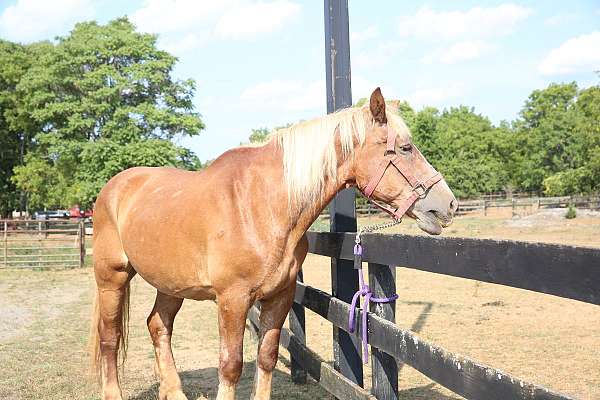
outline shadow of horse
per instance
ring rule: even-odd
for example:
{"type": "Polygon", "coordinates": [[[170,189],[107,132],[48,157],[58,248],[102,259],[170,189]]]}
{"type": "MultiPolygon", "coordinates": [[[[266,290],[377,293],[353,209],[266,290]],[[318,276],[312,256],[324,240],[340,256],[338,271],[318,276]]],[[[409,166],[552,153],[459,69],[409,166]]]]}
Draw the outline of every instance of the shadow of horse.
{"type": "MultiPolygon", "coordinates": [[[[182,383],[182,389],[189,400],[202,400],[206,399],[211,400],[216,398],[218,385],[218,369],[213,367],[198,369],[179,372],[182,383]]],[[[315,382],[311,380],[305,385],[296,385],[291,382],[290,375],[276,368],[273,373],[273,382],[272,399],[311,400],[333,398],[315,382]]],[[[236,398],[243,399],[249,399],[252,392],[255,367],[255,362],[245,362],[242,375],[236,389],[236,398]]],[[[129,397],[130,400],[154,400],[158,399],[158,382],[148,388],[129,397]]]]}
{"type": "MultiPolygon", "coordinates": [[[[276,368],[273,372],[272,400],[282,399],[301,400],[335,399],[313,380],[309,379],[306,385],[296,385],[291,382],[291,378],[289,374],[276,368]]],[[[218,385],[218,369],[213,367],[179,372],[182,383],[182,389],[189,400],[211,400],[216,398],[218,385]]],[[[448,396],[435,389],[435,382],[418,387],[399,391],[399,399],[410,400],[453,400],[461,398],[457,396],[448,396]]],[[[236,389],[236,398],[243,399],[250,398],[253,387],[255,365],[254,361],[244,363],[242,375],[236,389]]],[[[411,331],[417,333],[421,331],[434,304],[430,302],[411,301],[407,304],[424,306],[422,311],[411,327],[411,331]]],[[[158,396],[158,382],[148,388],[131,396],[129,400],[156,400],[158,396]]],[[[290,360],[281,354],[279,354],[279,363],[288,368],[290,367],[290,360]]],[[[399,361],[398,365],[400,374],[404,365],[399,361]]],[[[326,362],[331,365],[331,361],[326,362]]]]}

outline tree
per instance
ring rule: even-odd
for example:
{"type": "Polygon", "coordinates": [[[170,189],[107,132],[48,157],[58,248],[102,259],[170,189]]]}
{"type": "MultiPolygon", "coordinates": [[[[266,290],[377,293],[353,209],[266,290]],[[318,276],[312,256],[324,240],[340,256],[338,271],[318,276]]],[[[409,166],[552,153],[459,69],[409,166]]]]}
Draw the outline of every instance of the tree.
{"type": "Polygon", "coordinates": [[[577,112],[574,106],[578,90],[575,82],[567,84],[551,84],[546,89],[534,90],[526,101],[519,118],[515,123],[517,134],[517,162],[519,166],[516,170],[515,181],[521,189],[529,191],[541,191],[544,179],[554,174],[564,170],[576,167],[577,140],[574,134],[577,121],[577,112]]]}
{"type": "Polygon", "coordinates": [[[414,143],[415,143],[423,154],[433,166],[437,165],[441,157],[440,150],[437,141],[437,125],[439,118],[439,110],[433,107],[425,107],[415,115],[411,128],[414,143]]]}
{"type": "Polygon", "coordinates": [[[200,162],[190,151],[174,144],[172,138],[197,135],[204,126],[198,114],[193,111],[192,99],[195,88],[193,80],[174,80],[171,75],[177,59],[166,52],[157,49],[155,36],[136,32],[134,27],[125,17],[102,25],[93,22],[79,23],[68,36],[59,38],[56,44],[36,59],[17,85],[16,91],[24,100],[24,111],[30,114],[39,128],[36,132],[32,148],[23,165],[15,168],[14,184],[28,194],[31,207],[67,207],[76,203],[86,207],[92,204],[99,190],[110,177],[122,170],[136,165],[159,166],[176,166],[191,169],[199,168],[200,162]],[[48,181],[35,179],[42,169],[48,181]]]}
{"type": "Polygon", "coordinates": [[[436,125],[436,142],[439,158],[438,167],[458,197],[473,197],[482,193],[498,191],[504,188],[509,179],[500,145],[503,141],[499,139],[499,134],[505,134],[492,125],[488,118],[475,113],[473,109],[463,106],[443,111],[436,125]]]}
{"type": "Polygon", "coordinates": [[[50,44],[42,43],[26,46],[0,40],[0,217],[8,215],[10,211],[14,210],[22,200],[12,180],[13,170],[16,166],[22,164],[26,153],[31,145],[33,134],[40,127],[24,108],[24,100],[17,91],[17,86],[31,65],[32,61],[48,50],[50,44]]]}
{"type": "Polygon", "coordinates": [[[575,121],[570,135],[573,140],[568,144],[567,153],[571,159],[570,167],[559,171],[543,180],[544,192],[550,195],[564,195],[578,193],[589,193],[600,190],[600,86],[592,86],[579,92],[575,103],[571,106],[575,121]]]}
{"type": "Polygon", "coordinates": [[[267,139],[270,132],[266,127],[261,127],[263,128],[253,129],[251,130],[251,134],[249,138],[250,143],[255,143],[253,144],[261,143],[265,142],[267,139]]]}

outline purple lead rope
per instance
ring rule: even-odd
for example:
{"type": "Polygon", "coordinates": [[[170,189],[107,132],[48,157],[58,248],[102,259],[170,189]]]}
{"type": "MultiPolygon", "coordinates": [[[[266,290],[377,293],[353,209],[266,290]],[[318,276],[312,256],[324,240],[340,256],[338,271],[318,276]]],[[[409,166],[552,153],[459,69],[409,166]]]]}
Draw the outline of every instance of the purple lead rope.
{"type": "Polygon", "coordinates": [[[365,298],[363,305],[362,316],[362,322],[361,337],[363,348],[363,363],[367,364],[369,359],[368,346],[368,329],[367,325],[368,317],[368,309],[370,302],[379,303],[386,303],[394,301],[398,298],[398,294],[394,294],[393,296],[380,298],[374,297],[369,286],[365,284],[362,269],[362,247],[360,243],[360,238],[358,235],[354,249],[355,262],[354,267],[358,270],[359,278],[359,289],[354,295],[352,299],[348,323],[349,330],[352,334],[355,330],[356,322],[356,308],[359,301],[359,297],[364,296],[365,298]]]}

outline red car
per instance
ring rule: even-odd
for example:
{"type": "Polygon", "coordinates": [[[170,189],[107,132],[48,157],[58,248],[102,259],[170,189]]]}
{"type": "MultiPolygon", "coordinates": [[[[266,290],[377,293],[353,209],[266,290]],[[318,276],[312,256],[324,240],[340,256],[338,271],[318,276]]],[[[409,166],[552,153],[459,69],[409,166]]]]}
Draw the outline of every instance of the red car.
{"type": "Polygon", "coordinates": [[[93,213],[93,210],[81,210],[78,204],[69,209],[71,219],[72,218],[85,218],[92,217],[93,213]]]}

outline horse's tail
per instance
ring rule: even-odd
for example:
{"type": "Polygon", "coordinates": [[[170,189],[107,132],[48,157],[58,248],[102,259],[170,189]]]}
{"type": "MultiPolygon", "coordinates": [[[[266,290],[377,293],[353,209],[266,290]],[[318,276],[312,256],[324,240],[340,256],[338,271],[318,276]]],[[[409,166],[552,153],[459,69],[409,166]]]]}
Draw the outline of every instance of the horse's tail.
{"type": "MultiPolygon", "coordinates": [[[[90,329],[89,341],[90,351],[90,370],[91,374],[99,379],[101,378],[101,365],[100,342],[99,332],[100,322],[100,315],[99,292],[96,290],[90,329]]],[[[130,295],[130,286],[129,281],[124,288],[124,296],[120,312],[121,317],[119,322],[121,334],[119,340],[119,349],[121,357],[121,368],[124,364],[127,356],[129,315],[130,295]]]]}

